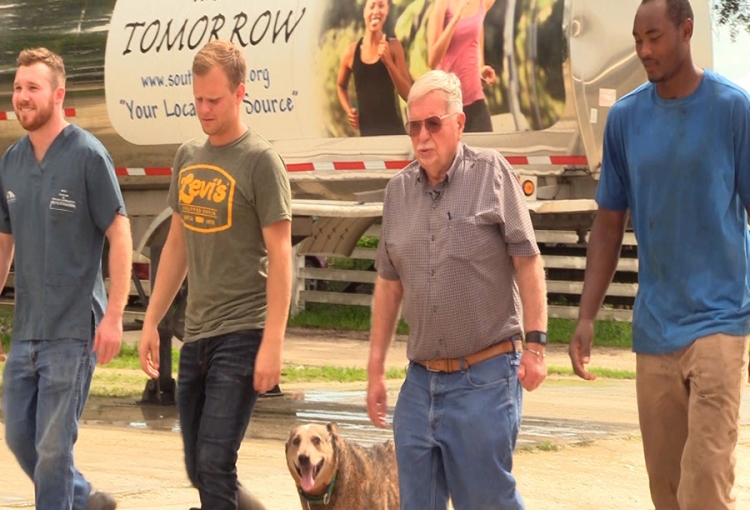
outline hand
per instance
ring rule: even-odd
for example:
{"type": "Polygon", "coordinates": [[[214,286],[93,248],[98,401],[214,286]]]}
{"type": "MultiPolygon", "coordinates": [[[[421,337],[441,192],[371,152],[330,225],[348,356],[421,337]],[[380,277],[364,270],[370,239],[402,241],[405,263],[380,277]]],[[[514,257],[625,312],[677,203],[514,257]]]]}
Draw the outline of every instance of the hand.
{"type": "Polygon", "coordinates": [[[0,342],[0,361],[5,361],[6,359],[6,357],[2,347],[2,345],[0,342]]]}
{"type": "Polygon", "coordinates": [[[108,363],[119,353],[121,346],[123,332],[122,317],[115,318],[115,317],[106,313],[96,330],[93,349],[97,354],[97,364],[104,365],[108,363]]]}
{"type": "Polygon", "coordinates": [[[461,0],[459,3],[457,11],[456,18],[460,18],[465,9],[466,9],[471,2],[473,0],[461,0]]]}
{"type": "Polygon", "coordinates": [[[389,67],[393,65],[393,61],[391,56],[389,43],[386,35],[384,33],[381,39],[378,44],[378,54],[381,60],[385,65],[389,67]]]}
{"type": "Polygon", "coordinates": [[[359,130],[359,116],[357,108],[353,108],[349,111],[348,115],[348,119],[350,124],[355,130],[359,130]]]}
{"type": "Polygon", "coordinates": [[[143,327],[139,343],[138,351],[142,369],[151,379],[159,379],[160,355],[160,339],[157,327],[143,327]]]}
{"type": "Polygon", "coordinates": [[[593,321],[579,321],[569,344],[569,354],[575,374],[584,379],[589,380],[593,380],[597,377],[585,370],[585,366],[590,362],[591,352],[591,348],[593,344],[594,330],[593,321]]]}
{"type": "Polygon", "coordinates": [[[383,374],[385,368],[382,368],[378,371],[368,369],[367,409],[368,415],[371,421],[376,427],[385,428],[386,424],[387,394],[385,383],[385,378],[383,374]],[[375,372],[379,373],[376,376],[375,372]]]}
{"type": "Polygon", "coordinates": [[[367,399],[367,409],[368,415],[371,421],[376,427],[385,428],[386,424],[387,394],[384,377],[373,379],[368,382],[367,399]]]}
{"type": "Polygon", "coordinates": [[[264,338],[261,343],[258,353],[256,357],[254,373],[254,387],[257,392],[261,394],[265,393],[273,389],[280,382],[282,363],[282,341],[274,342],[264,338]]]}
{"type": "Polygon", "coordinates": [[[525,348],[522,355],[518,372],[518,377],[524,389],[528,391],[532,391],[538,388],[546,378],[547,374],[547,368],[544,359],[544,347],[538,344],[529,344],[532,346],[525,348]]]}
{"type": "Polygon", "coordinates": [[[486,84],[491,86],[495,83],[496,79],[496,72],[490,65],[485,65],[480,68],[480,77],[486,84]]]}

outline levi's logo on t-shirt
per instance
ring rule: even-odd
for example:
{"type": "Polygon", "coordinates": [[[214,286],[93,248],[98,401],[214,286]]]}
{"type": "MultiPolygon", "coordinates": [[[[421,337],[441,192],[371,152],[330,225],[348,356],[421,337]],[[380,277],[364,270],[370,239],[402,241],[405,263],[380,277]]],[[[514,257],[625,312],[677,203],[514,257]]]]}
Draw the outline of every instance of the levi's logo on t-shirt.
{"type": "Polygon", "coordinates": [[[232,207],[235,188],[235,179],[221,168],[213,165],[200,164],[182,168],[179,173],[179,206],[183,224],[189,230],[204,233],[216,233],[231,228],[232,222],[232,207]]]}

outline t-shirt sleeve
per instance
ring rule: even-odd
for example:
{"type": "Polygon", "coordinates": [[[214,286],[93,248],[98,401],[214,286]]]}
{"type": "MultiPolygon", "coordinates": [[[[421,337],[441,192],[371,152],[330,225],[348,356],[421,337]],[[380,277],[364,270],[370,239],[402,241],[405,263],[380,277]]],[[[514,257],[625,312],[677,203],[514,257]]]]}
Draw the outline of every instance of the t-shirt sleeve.
{"type": "Polygon", "coordinates": [[[511,165],[498,152],[493,163],[494,169],[496,197],[498,206],[501,230],[509,255],[523,257],[534,256],[539,252],[527,203],[517,176],[511,165]]]}
{"type": "Polygon", "coordinates": [[[604,134],[602,167],[595,199],[598,205],[603,209],[621,211],[629,208],[626,183],[627,169],[627,161],[624,146],[621,113],[616,106],[610,111],[607,121],[604,134]]]}
{"type": "Polygon", "coordinates": [[[12,234],[12,230],[11,226],[10,217],[5,188],[4,178],[6,170],[6,163],[7,153],[0,160],[0,233],[8,234],[12,234]]]}
{"type": "Polygon", "coordinates": [[[183,147],[181,146],[176,153],[173,163],[171,180],[170,181],[170,186],[167,199],[168,205],[172,210],[174,212],[179,212],[179,185],[178,187],[179,172],[182,166],[183,154],[183,147]]]}
{"type": "Polygon", "coordinates": [[[254,197],[260,226],[265,227],[281,220],[291,220],[292,216],[291,203],[291,189],[285,166],[281,158],[274,149],[269,148],[258,154],[252,173],[254,197]]]}
{"type": "Polygon", "coordinates": [[[735,153],[734,157],[736,172],[736,176],[740,198],[744,207],[750,207],[750,96],[744,93],[738,102],[737,106],[734,110],[733,120],[734,128],[734,143],[735,153]]]}
{"type": "Polygon", "coordinates": [[[96,148],[89,153],[86,164],[86,175],[87,199],[89,206],[89,211],[94,222],[101,231],[106,232],[114,220],[116,214],[126,215],[125,205],[116,175],[113,162],[108,152],[102,148],[96,148]]]}
{"type": "Polygon", "coordinates": [[[389,219],[392,214],[392,207],[390,207],[392,196],[390,192],[390,186],[386,186],[383,207],[383,214],[381,220],[381,233],[376,254],[375,266],[378,275],[387,280],[396,281],[401,279],[398,272],[391,259],[388,249],[389,219]]]}

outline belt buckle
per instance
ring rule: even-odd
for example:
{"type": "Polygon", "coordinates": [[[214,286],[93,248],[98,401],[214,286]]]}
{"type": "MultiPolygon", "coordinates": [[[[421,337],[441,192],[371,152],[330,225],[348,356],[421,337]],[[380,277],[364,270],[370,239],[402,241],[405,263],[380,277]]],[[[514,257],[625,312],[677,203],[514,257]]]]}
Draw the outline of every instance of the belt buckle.
{"type": "Polygon", "coordinates": [[[447,372],[447,363],[445,359],[441,358],[442,359],[437,359],[429,360],[423,363],[423,365],[427,371],[434,373],[442,373],[447,372]]]}
{"type": "Polygon", "coordinates": [[[435,368],[432,367],[432,361],[434,360],[428,360],[424,365],[425,367],[429,372],[438,373],[442,372],[442,370],[435,368]]]}

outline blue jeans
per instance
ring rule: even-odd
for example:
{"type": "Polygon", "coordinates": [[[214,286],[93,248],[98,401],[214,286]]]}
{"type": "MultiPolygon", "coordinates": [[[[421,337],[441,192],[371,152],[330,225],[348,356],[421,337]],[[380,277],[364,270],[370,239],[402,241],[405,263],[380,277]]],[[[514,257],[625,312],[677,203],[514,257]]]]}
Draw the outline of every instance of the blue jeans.
{"type": "Polygon", "coordinates": [[[92,341],[67,339],[42,341],[17,341],[12,344],[3,374],[3,401],[6,441],[24,471],[34,481],[36,510],[86,509],[91,487],[74,465],[73,448],[78,436],[78,423],[88,396],[92,376],[96,363],[96,354],[92,352],[92,341]]]}
{"type": "Polygon", "coordinates": [[[254,330],[231,333],[184,344],[181,350],[177,391],[177,404],[184,446],[185,462],[189,479],[199,492],[203,510],[236,510],[238,485],[236,467],[238,451],[245,434],[258,394],[253,386],[254,368],[262,337],[262,331],[254,330]]]}
{"type": "Polygon", "coordinates": [[[521,421],[522,389],[517,377],[520,354],[512,353],[498,356],[477,364],[464,371],[450,374],[431,372],[419,364],[411,363],[397,401],[393,422],[402,510],[446,510],[449,496],[456,510],[517,510],[525,508],[512,475],[512,457],[521,421]]]}

